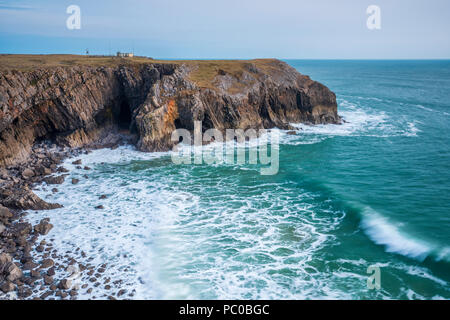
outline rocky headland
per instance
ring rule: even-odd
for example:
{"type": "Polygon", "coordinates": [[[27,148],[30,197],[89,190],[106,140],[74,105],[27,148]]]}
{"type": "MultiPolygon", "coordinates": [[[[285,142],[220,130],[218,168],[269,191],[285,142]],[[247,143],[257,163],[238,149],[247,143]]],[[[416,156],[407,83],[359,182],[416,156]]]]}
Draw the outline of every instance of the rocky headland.
{"type": "MultiPolygon", "coordinates": [[[[52,226],[48,218],[33,226],[25,218],[27,211],[56,209],[60,204],[48,203],[33,193],[33,187],[44,182],[56,192],[58,185],[66,179],[67,171],[61,164],[63,160],[97,148],[114,148],[121,144],[134,144],[138,150],[145,152],[169,150],[174,146],[170,139],[172,131],[178,128],[194,130],[194,121],[202,121],[203,130],[214,128],[223,131],[230,128],[250,129],[273,128],[291,129],[290,123],[337,124],[341,121],[337,113],[336,97],[327,87],[299,73],[285,63],[277,60],[221,61],[159,61],[145,58],[122,59],[106,57],[0,55],[0,298],[76,298],[78,290],[87,289],[87,284],[73,286],[70,280],[74,273],[86,273],[88,277],[96,275],[92,281],[93,285],[110,285],[97,282],[108,263],[97,266],[79,263],[68,254],[57,252],[52,245],[38,238],[51,232],[52,226]]],[[[110,299],[123,297],[124,291],[111,294],[110,299]]]]}

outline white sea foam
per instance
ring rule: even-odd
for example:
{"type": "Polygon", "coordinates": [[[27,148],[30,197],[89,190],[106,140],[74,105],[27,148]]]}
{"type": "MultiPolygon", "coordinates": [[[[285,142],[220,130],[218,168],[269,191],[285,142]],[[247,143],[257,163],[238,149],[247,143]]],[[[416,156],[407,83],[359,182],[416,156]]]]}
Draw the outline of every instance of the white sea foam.
{"type": "Polygon", "coordinates": [[[430,108],[428,108],[422,105],[418,104],[416,106],[421,109],[424,110],[431,112],[436,112],[436,111],[430,108]]]}
{"type": "MultiPolygon", "coordinates": [[[[61,253],[68,252],[83,264],[98,266],[107,263],[106,272],[96,279],[99,284],[96,288],[85,274],[75,280],[79,287],[85,283],[90,283],[94,290],[90,294],[87,288],[79,290],[80,298],[103,299],[121,289],[127,290],[126,298],[153,299],[352,299],[364,292],[379,298],[390,298],[383,290],[371,294],[365,287],[365,260],[337,260],[343,268],[328,274],[316,267],[321,250],[335,242],[334,234],[346,215],[332,209],[330,201],[318,202],[315,195],[299,189],[290,183],[258,182],[243,187],[239,181],[252,178],[254,173],[246,171],[217,175],[215,171],[201,166],[178,167],[172,164],[168,153],[154,154],[139,153],[128,147],[122,147],[115,150],[98,150],[80,157],[84,165],[91,166],[92,170],[86,171],[71,164],[74,159],[68,159],[64,165],[72,170],[55,195],[45,183],[36,192],[48,201],[62,203],[65,208],[29,214],[28,218],[34,223],[45,217],[50,217],[55,229],[44,238],[53,239],[54,247],[61,253]],[[79,184],[73,185],[69,182],[72,177],[80,179],[79,184]],[[94,209],[99,204],[105,206],[103,211],[94,209]],[[105,200],[98,200],[103,193],[109,197],[105,200]],[[112,289],[107,289],[105,283],[108,279],[112,289]]],[[[382,219],[375,217],[376,221],[364,219],[367,232],[391,249],[421,257],[424,247],[405,240],[401,234],[382,219]]],[[[436,282],[432,275],[423,270],[403,270],[436,282]]],[[[232,165],[221,170],[236,170],[232,165]]],[[[64,265],[64,261],[54,260],[64,265]]]]}
{"type": "Polygon", "coordinates": [[[406,133],[405,132],[405,136],[417,136],[417,133],[422,131],[418,129],[416,125],[417,123],[417,121],[414,122],[409,122],[407,123],[408,127],[408,129],[406,133]]]}
{"type": "Polygon", "coordinates": [[[409,288],[403,290],[410,301],[411,300],[425,300],[425,297],[419,294],[413,290],[409,288]]]}
{"type": "MultiPolygon", "coordinates": [[[[64,163],[65,167],[71,169],[70,175],[55,194],[50,191],[51,187],[44,184],[35,192],[40,196],[50,201],[62,204],[63,208],[46,212],[35,212],[27,217],[35,223],[47,215],[55,226],[48,238],[53,238],[55,246],[62,253],[68,252],[80,262],[98,267],[104,263],[108,264],[106,271],[98,281],[101,285],[95,289],[92,295],[80,289],[80,298],[101,298],[114,292],[104,289],[106,279],[110,279],[108,284],[128,291],[126,296],[131,293],[138,296],[140,284],[137,261],[147,261],[146,256],[145,244],[149,239],[149,231],[160,217],[152,215],[156,207],[170,202],[163,191],[156,193],[160,188],[159,182],[142,180],[135,176],[131,179],[126,173],[119,173],[117,167],[111,167],[112,162],[115,166],[125,163],[129,165],[131,160],[156,160],[168,154],[161,153],[140,153],[129,147],[121,147],[116,150],[102,149],[76,158],[82,160],[84,165],[91,166],[93,170],[89,171],[78,169],[71,162],[75,159],[69,159],[64,163]],[[81,181],[76,185],[71,185],[70,178],[77,178],[81,181]],[[109,200],[99,200],[99,195],[107,195],[109,200]],[[101,204],[105,206],[103,211],[94,208],[101,204]],[[88,180],[83,176],[88,174],[88,180]]],[[[84,278],[78,279],[78,283],[90,283],[89,278],[85,274],[84,278]]],[[[178,194],[179,201],[183,201],[183,194],[178,194]]],[[[168,219],[170,215],[166,214],[164,218],[168,219]]]]}
{"type": "MultiPolygon", "coordinates": [[[[107,261],[106,273],[98,280],[101,284],[90,294],[85,290],[80,290],[80,298],[104,298],[111,293],[103,284],[108,277],[116,292],[119,288],[127,290],[127,297],[143,299],[212,299],[295,299],[312,298],[347,299],[358,297],[359,290],[365,290],[363,276],[350,270],[342,270],[329,274],[319,271],[314,264],[320,251],[335,240],[333,234],[346,214],[330,209],[326,201],[321,204],[313,200],[315,196],[287,183],[259,182],[255,180],[252,166],[217,165],[225,174],[199,166],[178,167],[171,162],[170,153],[141,153],[130,147],[121,147],[115,150],[103,149],[81,156],[84,165],[92,167],[91,171],[82,170],[71,164],[74,159],[67,160],[64,165],[72,171],[57,193],[53,194],[50,186],[39,186],[38,195],[49,201],[63,204],[65,208],[30,214],[29,219],[36,222],[48,215],[55,227],[46,238],[54,238],[55,247],[61,252],[70,252],[81,262],[98,266],[107,261]],[[76,186],[70,183],[71,177],[81,179],[76,186]],[[256,183],[242,188],[241,180],[256,183]],[[101,194],[109,195],[107,200],[98,200],[101,194]],[[104,210],[93,209],[100,204],[104,206],[104,210]],[[349,293],[348,287],[359,289],[349,293]],[[86,257],[80,255],[82,250],[86,257]]],[[[404,119],[396,123],[390,115],[342,100],[340,113],[347,122],[342,125],[297,126],[302,134],[292,136],[281,130],[276,129],[282,136],[281,142],[288,144],[318,143],[333,136],[375,136],[416,135],[419,131],[415,123],[404,119]]],[[[369,210],[364,212],[362,224],[366,232],[375,242],[386,246],[387,250],[422,259],[431,253],[428,244],[408,238],[394,225],[376,213],[369,210]]],[[[343,260],[338,263],[363,267],[365,260],[343,260]]],[[[254,140],[236,146],[242,148],[258,147],[258,141],[254,140]]],[[[89,283],[89,277],[83,276],[78,283],[89,283]]],[[[203,148],[210,150],[219,143],[213,143],[203,148]]],[[[389,297],[385,292],[379,292],[376,297],[389,297]]],[[[193,148],[193,154],[206,150],[193,148]]]]}
{"type": "Polygon", "coordinates": [[[358,266],[368,265],[368,262],[365,260],[361,258],[361,259],[356,260],[342,259],[338,259],[337,262],[341,264],[350,264],[358,266]]]}
{"type": "Polygon", "coordinates": [[[356,103],[343,99],[339,99],[339,113],[344,121],[341,125],[328,124],[320,125],[292,124],[295,127],[299,129],[301,134],[320,136],[368,136],[381,137],[404,136],[415,136],[420,131],[416,126],[416,122],[412,122],[399,116],[389,115],[384,111],[371,108],[369,106],[356,103]]]}
{"type": "Polygon", "coordinates": [[[447,287],[448,285],[447,281],[446,281],[435,276],[430,273],[428,269],[422,267],[410,265],[402,265],[402,266],[398,268],[401,269],[407,272],[408,274],[416,276],[421,278],[430,280],[444,287],[447,287]]]}
{"type": "Polygon", "coordinates": [[[367,112],[362,109],[350,104],[347,105],[343,102],[346,107],[346,109],[339,112],[345,122],[341,125],[335,125],[331,124],[323,125],[316,125],[294,124],[294,126],[302,130],[303,133],[310,134],[314,134],[338,136],[361,135],[370,132],[370,130],[383,129],[386,127],[387,120],[387,116],[384,112],[374,113],[372,114],[367,112]]]}
{"type": "Polygon", "coordinates": [[[418,239],[413,239],[401,232],[399,228],[395,224],[368,207],[363,210],[361,224],[367,234],[375,243],[386,246],[386,250],[389,252],[394,252],[416,259],[423,261],[434,249],[426,242],[418,239]]]}
{"type": "MultiPolygon", "coordinates": [[[[98,150],[80,157],[84,165],[91,166],[92,170],[77,169],[68,159],[63,165],[71,169],[70,175],[54,195],[44,183],[36,192],[47,200],[63,204],[65,208],[44,212],[35,212],[27,217],[35,223],[48,215],[55,227],[46,238],[52,238],[55,248],[62,253],[68,252],[80,262],[97,267],[106,262],[106,273],[97,279],[99,285],[89,294],[86,289],[80,289],[80,298],[103,298],[122,289],[128,290],[124,297],[145,299],[190,298],[258,299],[293,298],[327,298],[334,299],[351,296],[336,288],[334,283],[329,281],[328,276],[317,271],[312,264],[315,254],[335,237],[331,235],[344,217],[343,213],[331,212],[312,201],[315,196],[284,184],[265,182],[240,190],[235,176],[229,175],[216,179],[207,178],[215,172],[198,166],[196,175],[192,167],[182,168],[172,165],[167,154],[141,154],[126,146],[115,150],[98,150]],[[70,181],[72,177],[81,179],[78,184],[72,185],[70,181]],[[101,194],[107,194],[108,200],[98,200],[101,194]],[[108,279],[112,289],[106,289],[104,282],[108,279]],[[94,209],[99,204],[104,206],[103,210],[94,209]]],[[[77,280],[79,284],[90,283],[88,275],[77,280]]]]}
{"type": "MultiPolygon", "coordinates": [[[[96,150],[87,154],[84,154],[77,158],[82,159],[84,165],[96,165],[104,163],[128,163],[131,161],[140,161],[151,160],[167,156],[170,156],[170,152],[153,152],[149,153],[138,151],[135,147],[130,145],[126,145],[113,150],[108,148],[96,150]]],[[[74,159],[69,159],[65,161],[64,166],[70,169],[75,169],[76,165],[71,164],[74,159]]]]}
{"type": "Polygon", "coordinates": [[[160,225],[158,245],[152,248],[166,268],[156,273],[155,280],[160,281],[160,298],[221,298],[225,299],[248,298],[272,299],[278,297],[305,298],[308,294],[315,295],[311,282],[305,280],[305,269],[315,251],[322,247],[330,237],[322,232],[333,226],[325,225],[325,220],[309,221],[309,209],[299,205],[287,210],[283,203],[269,204],[272,194],[264,192],[247,199],[235,194],[229,194],[229,197],[213,196],[214,200],[204,203],[204,199],[190,208],[191,214],[184,217],[175,225],[160,225]],[[279,281],[287,281],[292,283],[286,288],[279,281]],[[284,271],[298,276],[294,277],[283,276],[284,271]],[[266,209],[259,206],[264,203],[270,206],[266,209]],[[280,237],[287,237],[285,245],[280,237]],[[289,219],[298,222],[290,225],[289,219]],[[162,252],[171,253],[162,255],[162,252]]]}
{"type": "Polygon", "coordinates": [[[359,96],[343,95],[341,94],[340,96],[346,99],[354,100],[354,99],[366,101],[374,101],[378,103],[382,103],[386,105],[398,105],[408,107],[413,106],[411,107],[416,107],[423,110],[434,113],[441,113],[448,116],[450,114],[446,112],[442,111],[442,112],[438,110],[427,107],[421,104],[408,102],[402,102],[384,98],[382,99],[375,97],[365,97],[359,96]]]}

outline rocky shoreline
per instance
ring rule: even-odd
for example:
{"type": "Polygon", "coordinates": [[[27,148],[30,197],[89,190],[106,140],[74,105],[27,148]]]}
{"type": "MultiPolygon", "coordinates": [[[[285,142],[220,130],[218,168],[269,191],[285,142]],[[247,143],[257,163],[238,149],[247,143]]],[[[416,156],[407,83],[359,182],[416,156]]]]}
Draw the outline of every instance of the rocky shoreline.
{"type": "MultiPolygon", "coordinates": [[[[9,166],[0,170],[0,300],[19,299],[31,299],[35,300],[46,299],[77,299],[80,289],[94,298],[113,299],[130,297],[134,294],[119,289],[109,295],[95,296],[95,288],[101,286],[112,291],[117,284],[110,283],[109,279],[102,276],[107,268],[107,264],[96,265],[79,263],[70,252],[59,252],[53,247],[52,240],[48,241],[40,239],[50,233],[53,227],[49,218],[42,219],[38,224],[32,225],[27,219],[28,211],[59,209],[61,204],[53,203],[48,203],[37,196],[32,189],[44,182],[51,189],[53,193],[58,192],[58,186],[64,182],[69,171],[61,165],[64,159],[76,157],[88,153],[94,149],[108,147],[113,149],[123,144],[129,144],[134,137],[122,134],[112,138],[113,143],[107,143],[92,145],[82,148],[61,147],[49,141],[40,142],[33,146],[29,162],[25,164],[9,166]],[[75,281],[83,278],[89,281],[75,281]]],[[[91,170],[86,166],[82,166],[81,160],[77,160],[72,163],[83,170],[91,170]]],[[[71,184],[78,184],[77,179],[72,179],[71,184]]],[[[105,195],[100,195],[99,200],[106,199],[105,195]]],[[[85,253],[79,252],[81,256],[86,257],[85,253]]],[[[96,209],[102,209],[100,204],[96,209]]]]}
{"type": "MultiPolygon", "coordinates": [[[[221,61],[154,61],[146,58],[120,59],[86,58],[79,56],[38,56],[0,56],[8,67],[0,72],[0,299],[76,299],[82,291],[92,298],[128,298],[135,294],[122,289],[120,279],[110,284],[111,279],[103,275],[108,267],[104,262],[94,266],[91,258],[77,248],[69,252],[58,252],[47,235],[51,234],[52,226],[50,219],[46,218],[33,225],[26,220],[30,211],[62,208],[59,203],[49,203],[38,197],[32,189],[45,182],[55,194],[70,173],[61,165],[64,159],[77,156],[96,148],[114,148],[121,144],[131,144],[142,152],[169,151],[177,142],[170,140],[174,129],[185,129],[192,132],[196,121],[201,121],[204,130],[213,128],[223,132],[228,129],[293,129],[290,123],[337,124],[342,122],[337,112],[336,95],[325,86],[299,73],[284,62],[272,59],[221,61]],[[95,289],[101,287],[112,294],[96,296],[95,289]],[[77,262],[75,256],[83,258],[84,263],[77,262]]],[[[90,170],[79,161],[73,164],[82,171],[90,170]]],[[[78,176],[70,181],[75,185],[80,181],[78,176]]],[[[101,202],[94,210],[103,208],[101,202]]]]}

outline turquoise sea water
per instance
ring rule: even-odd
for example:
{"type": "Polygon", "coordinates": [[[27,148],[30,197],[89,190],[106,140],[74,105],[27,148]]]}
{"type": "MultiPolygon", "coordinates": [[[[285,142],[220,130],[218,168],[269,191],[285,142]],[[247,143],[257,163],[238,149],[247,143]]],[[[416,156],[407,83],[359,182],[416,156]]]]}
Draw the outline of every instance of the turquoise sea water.
{"type": "MultiPolygon", "coordinates": [[[[53,194],[44,185],[37,194],[63,204],[64,208],[34,215],[33,219],[50,216],[55,227],[52,235],[58,249],[74,251],[75,246],[95,257],[94,263],[108,262],[108,277],[124,280],[123,286],[140,298],[217,299],[450,299],[450,61],[312,61],[288,60],[290,65],[328,86],[337,96],[340,114],[346,122],[342,125],[298,126],[298,136],[281,133],[279,174],[272,176],[261,176],[257,165],[173,165],[169,154],[142,154],[130,148],[96,151],[83,157],[83,162],[94,169],[77,185],[64,183],[57,194],[53,194]],[[382,289],[372,290],[367,287],[367,268],[373,265],[380,267],[382,289]],[[103,211],[94,210],[100,194],[109,194],[103,211]]],[[[67,163],[73,177],[82,177],[86,172],[70,166],[70,159],[67,163]]]]}

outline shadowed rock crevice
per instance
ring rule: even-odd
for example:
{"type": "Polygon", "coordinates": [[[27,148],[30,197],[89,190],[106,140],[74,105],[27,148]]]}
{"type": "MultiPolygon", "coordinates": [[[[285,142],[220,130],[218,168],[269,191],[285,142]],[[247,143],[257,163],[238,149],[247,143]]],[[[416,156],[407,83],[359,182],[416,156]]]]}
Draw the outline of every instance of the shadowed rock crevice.
{"type": "Polygon", "coordinates": [[[132,115],[130,108],[127,102],[122,102],[120,105],[118,119],[117,117],[117,122],[120,130],[130,130],[132,115]]]}

